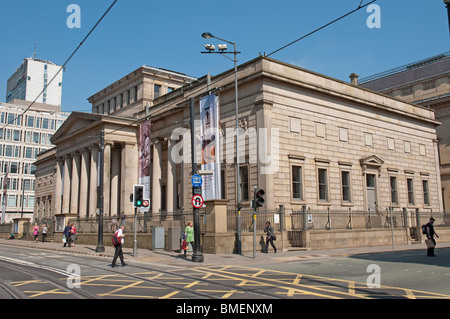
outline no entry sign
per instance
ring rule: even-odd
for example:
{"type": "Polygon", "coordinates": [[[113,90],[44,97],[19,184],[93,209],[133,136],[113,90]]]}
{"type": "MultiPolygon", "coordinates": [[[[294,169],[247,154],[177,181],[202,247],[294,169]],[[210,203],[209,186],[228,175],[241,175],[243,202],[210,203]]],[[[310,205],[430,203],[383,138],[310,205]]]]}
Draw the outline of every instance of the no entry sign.
{"type": "Polygon", "coordinates": [[[193,196],[191,202],[194,208],[201,208],[203,205],[204,204],[204,200],[202,196],[197,194],[193,196]]]}

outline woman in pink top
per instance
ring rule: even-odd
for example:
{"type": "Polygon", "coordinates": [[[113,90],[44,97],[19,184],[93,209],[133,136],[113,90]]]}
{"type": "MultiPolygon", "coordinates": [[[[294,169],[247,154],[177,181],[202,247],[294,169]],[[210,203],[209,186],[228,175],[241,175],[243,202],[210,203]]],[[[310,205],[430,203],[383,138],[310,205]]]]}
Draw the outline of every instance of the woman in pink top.
{"type": "Polygon", "coordinates": [[[34,240],[36,243],[38,242],[39,228],[36,222],[35,225],[33,228],[33,232],[34,240]]]}

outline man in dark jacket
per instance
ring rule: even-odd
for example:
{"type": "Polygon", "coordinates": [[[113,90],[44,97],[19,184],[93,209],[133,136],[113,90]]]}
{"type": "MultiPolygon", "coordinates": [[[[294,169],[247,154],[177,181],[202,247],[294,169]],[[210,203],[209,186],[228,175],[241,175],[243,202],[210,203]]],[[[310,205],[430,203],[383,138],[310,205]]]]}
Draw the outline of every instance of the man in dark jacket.
{"type": "Polygon", "coordinates": [[[269,221],[267,221],[266,224],[266,226],[264,230],[264,233],[266,233],[265,252],[266,253],[268,253],[269,241],[273,248],[275,254],[277,251],[276,247],[274,244],[274,230],[273,226],[271,226],[269,221]]]}
{"type": "Polygon", "coordinates": [[[427,233],[426,232],[427,239],[432,241],[434,245],[431,247],[427,248],[427,256],[435,256],[434,251],[435,245],[436,247],[436,242],[434,238],[435,235],[438,239],[439,237],[434,230],[434,226],[433,224],[435,220],[432,216],[429,221],[426,225],[426,229],[427,233]]]}
{"type": "Polygon", "coordinates": [[[65,228],[63,232],[64,237],[65,235],[66,241],[65,243],[64,241],[64,246],[65,248],[67,243],[70,248],[71,246],[70,241],[71,231],[72,229],[70,221],[65,228]]]}

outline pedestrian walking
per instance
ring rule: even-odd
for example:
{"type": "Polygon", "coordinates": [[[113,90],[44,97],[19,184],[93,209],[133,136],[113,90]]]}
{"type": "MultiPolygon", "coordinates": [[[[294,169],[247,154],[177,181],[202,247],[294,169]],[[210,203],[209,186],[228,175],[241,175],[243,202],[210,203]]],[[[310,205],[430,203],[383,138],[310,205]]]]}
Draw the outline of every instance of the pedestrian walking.
{"type": "Polygon", "coordinates": [[[427,256],[435,256],[434,251],[436,244],[435,235],[438,239],[439,237],[435,231],[434,229],[434,225],[433,225],[435,220],[432,216],[429,221],[426,225],[426,232],[427,240],[429,241],[427,244],[427,256]]]}
{"type": "Polygon", "coordinates": [[[71,247],[70,240],[70,233],[72,228],[70,223],[69,221],[67,225],[64,229],[63,234],[63,240],[64,246],[65,248],[67,243],[68,247],[71,247]]]}
{"type": "Polygon", "coordinates": [[[39,228],[36,222],[34,228],[33,226],[33,230],[34,242],[36,243],[38,242],[39,228]]]}
{"type": "Polygon", "coordinates": [[[123,212],[122,211],[120,218],[120,225],[125,225],[126,219],[126,214],[123,212]]]}
{"type": "Polygon", "coordinates": [[[277,251],[277,249],[275,245],[274,244],[275,237],[273,225],[272,227],[269,221],[267,221],[266,224],[266,226],[264,230],[264,233],[266,233],[265,252],[266,253],[268,253],[268,249],[269,243],[270,243],[274,250],[274,253],[278,252],[277,251]]]}
{"type": "Polygon", "coordinates": [[[122,247],[123,249],[124,240],[125,236],[124,231],[124,225],[120,225],[118,230],[115,232],[114,236],[117,236],[119,240],[117,245],[114,245],[115,251],[111,266],[112,268],[117,267],[116,264],[117,259],[120,258],[120,259],[122,266],[126,266],[127,265],[124,261],[123,252],[122,247]]]}
{"type": "Polygon", "coordinates": [[[191,221],[189,221],[186,226],[185,229],[183,237],[186,243],[184,248],[183,246],[182,248],[184,251],[184,256],[188,255],[187,254],[187,250],[189,249],[189,245],[190,243],[193,248],[194,246],[194,235],[193,222],[191,221]]]}
{"type": "Polygon", "coordinates": [[[72,244],[72,247],[75,247],[75,243],[77,239],[77,233],[74,223],[71,224],[70,236],[70,240],[72,244]]]}
{"type": "Polygon", "coordinates": [[[44,224],[41,226],[42,236],[42,242],[45,243],[46,235],[47,237],[48,228],[46,224],[44,224]]]}

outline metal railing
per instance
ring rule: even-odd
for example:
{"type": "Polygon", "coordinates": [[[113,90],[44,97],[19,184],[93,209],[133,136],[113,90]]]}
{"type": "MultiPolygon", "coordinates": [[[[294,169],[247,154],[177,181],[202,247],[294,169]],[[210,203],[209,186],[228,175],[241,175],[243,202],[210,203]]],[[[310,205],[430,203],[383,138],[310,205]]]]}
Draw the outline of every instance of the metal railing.
{"type": "Polygon", "coordinates": [[[306,207],[301,210],[294,210],[290,212],[291,226],[291,230],[332,230],[345,229],[349,230],[356,229],[376,229],[395,228],[418,227],[428,222],[430,217],[435,218],[435,227],[450,227],[450,214],[443,212],[421,211],[417,209],[410,209],[388,208],[376,210],[356,211],[349,208],[345,211],[332,211],[328,208],[321,210],[312,210],[306,207]]]}
{"type": "MultiPolygon", "coordinates": [[[[260,209],[256,216],[256,232],[263,232],[266,226],[266,222],[269,221],[274,228],[275,231],[280,231],[285,229],[284,209],[272,210],[266,210],[260,209]]],[[[241,225],[241,232],[253,232],[253,224],[254,220],[253,215],[253,209],[242,209],[240,213],[241,225]]],[[[238,214],[235,209],[228,209],[227,214],[227,231],[232,233],[237,232],[238,214]]]]}

